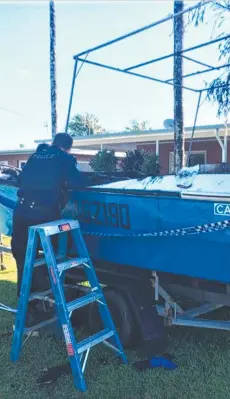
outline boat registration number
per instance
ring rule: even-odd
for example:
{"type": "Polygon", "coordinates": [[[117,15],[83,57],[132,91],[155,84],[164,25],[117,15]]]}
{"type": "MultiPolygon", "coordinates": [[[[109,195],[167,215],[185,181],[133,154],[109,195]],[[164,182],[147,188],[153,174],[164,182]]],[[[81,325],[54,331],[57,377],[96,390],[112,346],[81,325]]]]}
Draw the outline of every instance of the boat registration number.
{"type": "Polygon", "coordinates": [[[112,202],[105,202],[82,200],[77,200],[75,203],[75,209],[77,213],[76,217],[81,221],[88,224],[93,224],[108,227],[130,230],[131,228],[129,209],[129,207],[127,204],[123,204],[112,202]]]}

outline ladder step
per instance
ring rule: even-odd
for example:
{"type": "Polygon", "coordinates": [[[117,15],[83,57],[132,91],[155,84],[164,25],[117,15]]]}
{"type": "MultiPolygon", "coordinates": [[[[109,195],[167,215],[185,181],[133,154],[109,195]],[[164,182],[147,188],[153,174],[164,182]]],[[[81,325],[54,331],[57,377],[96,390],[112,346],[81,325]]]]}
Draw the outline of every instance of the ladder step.
{"type": "Polygon", "coordinates": [[[38,300],[45,301],[43,302],[48,302],[54,304],[55,304],[55,300],[51,298],[47,295],[43,294],[45,295],[38,294],[40,295],[36,295],[34,294],[32,298],[30,296],[29,301],[37,299],[38,300]]]}
{"type": "Polygon", "coordinates": [[[95,334],[81,341],[77,346],[78,353],[80,354],[90,348],[108,339],[114,335],[114,331],[111,330],[107,328],[107,329],[102,330],[102,331],[95,334]]]}
{"type": "Polygon", "coordinates": [[[42,292],[36,292],[30,295],[29,300],[30,301],[34,300],[35,299],[40,299],[42,300],[44,296],[46,296],[50,294],[54,294],[53,293],[52,289],[47,290],[42,292]]]}
{"type": "Polygon", "coordinates": [[[50,324],[51,324],[57,320],[57,317],[56,316],[48,320],[45,320],[41,322],[34,326],[27,328],[26,329],[25,327],[24,334],[28,334],[33,332],[50,324]]]}
{"type": "MultiPolygon", "coordinates": [[[[44,296],[45,297],[48,295],[52,294],[53,297],[53,293],[52,289],[47,290],[42,292],[36,292],[30,295],[29,300],[30,301],[37,299],[40,300],[44,300],[44,296]]],[[[63,288],[69,288],[79,290],[78,286],[74,285],[67,284],[63,284],[63,288]]]]}
{"type": "Polygon", "coordinates": [[[77,220],[69,219],[62,219],[60,220],[51,222],[33,226],[31,226],[31,229],[35,229],[35,230],[44,232],[46,236],[49,236],[58,234],[75,229],[79,229],[80,227],[79,223],[77,220]]]}
{"type": "Polygon", "coordinates": [[[89,262],[89,258],[85,257],[81,258],[73,258],[69,260],[58,264],[57,267],[59,272],[70,269],[76,267],[80,265],[87,264],[85,263],[89,262]]]}
{"type": "Polygon", "coordinates": [[[91,303],[101,299],[102,297],[103,296],[99,293],[92,292],[89,294],[85,295],[82,297],[67,303],[67,308],[69,312],[71,312],[77,309],[87,305],[91,303]]]}
{"type": "MultiPolygon", "coordinates": [[[[39,259],[35,260],[34,267],[36,267],[40,266],[47,263],[46,262],[46,261],[44,257],[42,258],[37,258],[39,259]]],[[[55,256],[56,260],[60,260],[64,259],[64,256],[61,254],[55,256]]]]}

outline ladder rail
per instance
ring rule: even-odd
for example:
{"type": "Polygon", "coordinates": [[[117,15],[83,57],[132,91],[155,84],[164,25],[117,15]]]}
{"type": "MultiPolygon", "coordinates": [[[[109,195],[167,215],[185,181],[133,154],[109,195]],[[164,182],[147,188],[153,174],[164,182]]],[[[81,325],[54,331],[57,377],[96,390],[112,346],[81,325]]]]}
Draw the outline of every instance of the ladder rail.
{"type": "Polygon", "coordinates": [[[16,314],[15,331],[13,336],[13,340],[11,354],[11,361],[14,362],[18,360],[21,352],[24,328],[28,306],[28,300],[30,293],[32,282],[32,274],[33,270],[29,265],[34,264],[37,250],[38,246],[38,235],[36,230],[29,228],[28,237],[28,242],[25,259],[25,266],[23,275],[22,279],[20,295],[19,299],[18,308],[16,314]]]}

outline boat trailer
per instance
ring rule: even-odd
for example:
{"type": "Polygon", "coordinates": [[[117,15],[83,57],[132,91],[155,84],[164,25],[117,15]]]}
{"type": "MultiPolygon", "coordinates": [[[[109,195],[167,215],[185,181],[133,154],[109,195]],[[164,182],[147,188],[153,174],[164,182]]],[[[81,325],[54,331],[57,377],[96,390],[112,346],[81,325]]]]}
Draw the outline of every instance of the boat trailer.
{"type": "MultiPolygon", "coordinates": [[[[146,316],[149,321],[151,318],[156,319],[156,314],[164,319],[164,327],[177,326],[181,326],[205,328],[211,329],[230,330],[230,320],[217,320],[205,318],[199,318],[223,307],[230,307],[230,285],[210,282],[183,277],[155,271],[137,269],[129,266],[117,265],[119,271],[116,272],[115,268],[107,267],[101,269],[101,264],[95,269],[99,275],[100,282],[105,288],[106,294],[113,291],[114,295],[112,301],[116,306],[116,301],[121,297],[124,299],[119,310],[122,314],[122,306],[130,313],[131,319],[125,320],[132,325],[132,315],[136,316],[134,318],[139,320],[141,329],[145,337],[145,321],[146,317],[140,317],[139,307],[142,311],[145,305],[151,303],[151,308],[155,308],[157,312],[150,313],[150,310],[146,316]],[[189,302],[196,306],[183,309],[181,305],[181,298],[187,298],[189,302]],[[191,286],[191,279],[193,282],[191,286]]],[[[82,280],[81,275],[71,275],[68,276],[69,280],[67,284],[73,289],[75,287],[85,292],[86,287],[82,285],[82,280]]],[[[0,302],[0,310],[16,313],[17,309],[12,308],[0,302]]],[[[1,245],[1,253],[10,253],[10,247],[1,245]]],[[[157,333],[154,319],[151,328],[151,330],[157,333]]],[[[129,342],[129,337],[125,337],[125,341],[129,342]]],[[[7,271],[6,265],[3,270],[7,271]]]]}
{"type": "Polygon", "coordinates": [[[199,302],[202,298],[204,302],[198,306],[185,310],[175,301],[159,283],[159,277],[156,272],[153,275],[154,279],[155,301],[158,302],[161,297],[164,301],[164,306],[160,305],[156,305],[157,311],[160,316],[164,317],[165,326],[171,326],[175,325],[180,326],[198,327],[212,329],[230,330],[230,321],[204,319],[198,317],[224,307],[225,306],[230,306],[230,287],[228,284],[226,287],[227,292],[224,294],[206,291],[198,288],[189,288],[174,284],[168,284],[169,291],[179,294],[185,295],[199,302]]]}

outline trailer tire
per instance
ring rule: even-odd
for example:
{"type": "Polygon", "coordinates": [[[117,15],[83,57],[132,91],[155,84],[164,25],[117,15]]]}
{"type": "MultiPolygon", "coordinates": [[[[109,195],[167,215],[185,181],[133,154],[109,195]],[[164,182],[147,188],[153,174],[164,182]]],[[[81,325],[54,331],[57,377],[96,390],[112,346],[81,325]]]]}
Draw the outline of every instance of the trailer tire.
{"type": "MultiPolygon", "coordinates": [[[[125,347],[129,347],[133,346],[137,338],[137,328],[131,307],[128,302],[124,295],[118,291],[113,289],[104,289],[104,296],[110,311],[120,339],[123,346],[125,347]]],[[[91,304],[89,308],[88,315],[88,324],[89,328],[92,333],[98,332],[102,327],[102,323],[100,318],[97,304],[91,304]]]]}

